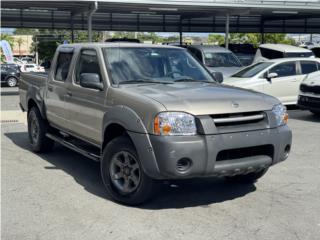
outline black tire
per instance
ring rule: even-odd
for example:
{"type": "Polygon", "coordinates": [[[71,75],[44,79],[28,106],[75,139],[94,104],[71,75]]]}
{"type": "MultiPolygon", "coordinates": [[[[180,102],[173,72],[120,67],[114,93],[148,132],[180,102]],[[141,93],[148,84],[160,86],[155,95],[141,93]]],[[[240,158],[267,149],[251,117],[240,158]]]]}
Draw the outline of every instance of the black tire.
{"type": "Polygon", "coordinates": [[[155,181],[146,175],[143,170],[138,155],[134,146],[129,137],[122,136],[114,139],[108,143],[103,152],[103,155],[101,161],[101,173],[104,185],[113,199],[120,203],[128,205],[138,205],[145,202],[151,198],[153,194],[155,186],[155,181]],[[126,165],[125,166],[126,159],[121,162],[121,154],[125,154],[129,158],[127,166],[128,172],[125,171],[126,165]],[[123,190],[124,186],[128,182],[132,185],[130,190],[127,185],[127,191],[123,190]],[[131,179],[133,176],[138,178],[136,186],[131,179]],[[122,164],[120,168],[118,164],[113,163],[114,162],[122,164]],[[139,167],[139,174],[137,174],[137,167],[139,167]],[[134,168],[130,168],[130,166],[135,166],[134,168]],[[118,169],[114,170],[114,169],[118,167],[118,169]],[[115,171],[118,171],[116,174],[115,171]]]}
{"type": "Polygon", "coordinates": [[[28,113],[28,132],[29,138],[31,145],[33,151],[38,153],[50,151],[53,147],[54,145],[54,141],[46,137],[46,133],[48,132],[49,127],[47,123],[42,117],[38,108],[36,107],[32,107],[28,113]]]}
{"type": "Polygon", "coordinates": [[[268,170],[268,168],[267,168],[257,172],[249,173],[245,175],[238,175],[230,177],[227,177],[225,178],[229,181],[242,183],[246,183],[250,184],[255,182],[265,174],[268,170]]]}

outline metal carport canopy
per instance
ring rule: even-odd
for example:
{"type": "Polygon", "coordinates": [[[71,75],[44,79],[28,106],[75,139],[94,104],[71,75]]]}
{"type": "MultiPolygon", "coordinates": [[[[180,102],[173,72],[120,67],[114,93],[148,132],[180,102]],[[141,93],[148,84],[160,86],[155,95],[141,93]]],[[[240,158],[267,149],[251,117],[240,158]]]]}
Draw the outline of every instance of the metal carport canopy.
{"type": "Polygon", "coordinates": [[[225,32],[226,15],[230,15],[230,32],[251,32],[274,33],[320,33],[320,0],[290,0],[286,1],[276,0],[262,0],[258,1],[248,0],[201,0],[197,1],[187,0],[137,0],[125,1],[121,0],[79,1],[65,1],[55,0],[37,1],[27,0],[23,1],[7,0],[1,0],[1,27],[20,28],[84,29],[88,29],[88,17],[92,11],[92,30],[128,31],[171,32],[225,32]],[[97,1],[97,12],[93,9],[97,1]]]}

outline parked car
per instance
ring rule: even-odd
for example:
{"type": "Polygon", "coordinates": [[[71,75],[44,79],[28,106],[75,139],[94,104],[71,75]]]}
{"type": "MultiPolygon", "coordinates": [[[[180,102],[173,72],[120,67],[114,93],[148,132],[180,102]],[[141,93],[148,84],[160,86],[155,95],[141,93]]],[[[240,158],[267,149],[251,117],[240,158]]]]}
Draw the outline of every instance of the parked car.
{"type": "Polygon", "coordinates": [[[300,84],[307,74],[320,70],[320,59],[314,58],[285,58],[281,59],[275,59],[263,62],[256,63],[241,70],[224,81],[225,84],[251,89],[271,95],[278,98],[283,104],[288,105],[297,104],[300,84]]]}
{"type": "Polygon", "coordinates": [[[25,64],[30,64],[34,62],[33,58],[29,57],[22,57],[20,60],[25,64]]]}
{"type": "Polygon", "coordinates": [[[32,149],[36,152],[51,150],[55,141],[92,159],[100,162],[102,178],[107,190],[114,199],[122,203],[132,205],[141,203],[148,199],[155,188],[156,180],[181,179],[218,176],[237,181],[253,182],[264,175],[271,166],[288,158],[291,146],[291,132],[286,123],[288,119],[285,107],[274,97],[216,83],[208,71],[185,49],[171,46],[131,43],[84,43],[81,44],[60,45],[57,50],[49,74],[23,73],[20,86],[20,101],[22,109],[28,112],[28,131],[32,149]]]}
{"type": "Polygon", "coordinates": [[[21,66],[21,72],[45,72],[45,68],[42,66],[40,66],[36,64],[25,64],[21,66]]]}
{"type": "Polygon", "coordinates": [[[242,66],[240,60],[229,50],[219,46],[201,45],[185,45],[184,47],[188,49],[195,57],[207,67],[209,71],[221,72],[224,78],[228,77],[239,70],[242,66]]]}
{"type": "Polygon", "coordinates": [[[315,46],[317,47],[314,47],[310,49],[313,53],[315,56],[315,57],[320,58],[320,46],[315,46]]]}
{"type": "Polygon", "coordinates": [[[305,77],[303,81],[300,86],[300,91],[298,100],[298,104],[300,108],[309,110],[313,113],[320,116],[320,71],[316,71],[318,72],[311,73],[305,77]]]}
{"type": "Polygon", "coordinates": [[[303,48],[285,44],[261,44],[258,49],[254,58],[254,63],[258,62],[263,61],[280,58],[288,58],[307,57],[314,57],[314,55],[312,51],[308,49],[303,48]]]}
{"type": "Polygon", "coordinates": [[[20,76],[20,73],[19,66],[15,64],[1,64],[1,84],[5,84],[10,87],[14,87],[18,85],[20,76]]]}
{"type": "MultiPolygon", "coordinates": [[[[251,44],[229,44],[229,50],[231,50],[238,58],[243,66],[248,66],[252,64],[256,53],[256,48],[251,44]]],[[[224,47],[224,45],[221,46],[224,47]]]]}

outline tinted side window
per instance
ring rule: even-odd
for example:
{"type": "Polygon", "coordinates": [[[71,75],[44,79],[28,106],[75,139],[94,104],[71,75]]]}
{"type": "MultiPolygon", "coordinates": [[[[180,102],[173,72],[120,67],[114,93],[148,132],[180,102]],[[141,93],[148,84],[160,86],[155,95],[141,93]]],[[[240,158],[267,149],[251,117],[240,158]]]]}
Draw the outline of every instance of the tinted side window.
{"type": "Polygon", "coordinates": [[[310,61],[301,61],[301,73],[304,74],[308,74],[314,72],[318,70],[317,63],[318,62],[310,61]]]}
{"type": "Polygon", "coordinates": [[[296,69],[296,62],[285,62],[287,63],[282,63],[277,65],[269,70],[269,73],[277,73],[278,75],[278,77],[283,77],[296,75],[297,74],[296,69]]]}
{"type": "Polygon", "coordinates": [[[284,58],[282,57],[284,57],[282,52],[277,51],[269,49],[264,48],[260,48],[261,54],[264,57],[268,59],[284,58]]]}
{"type": "Polygon", "coordinates": [[[76,84],[80,84],[80,77],[82,73],[94,73],[99,75],[101,81],[101,74],[99,65],[98,60],[97,54],[95,50],[82,50],[81,53],[76,69],[75,75],[75,82],[76,84]]]}
{"type": "Polygon", "coordinates": [[[72,59],[73,53],[61,53],[63,52],[59,53],[57,62],[56,66],[55,75],[55,80],[60,81],[65,81],[68,75],[70,64],[72,59]]]}

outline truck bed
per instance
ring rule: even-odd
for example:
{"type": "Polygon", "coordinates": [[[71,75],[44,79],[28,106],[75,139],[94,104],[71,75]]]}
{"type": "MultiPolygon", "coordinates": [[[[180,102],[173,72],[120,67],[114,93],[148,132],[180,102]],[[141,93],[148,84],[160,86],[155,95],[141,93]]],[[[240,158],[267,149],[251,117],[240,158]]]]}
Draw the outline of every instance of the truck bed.
{"type": "Polygon", "coordinates": [[[34,98],[32,99],[37,99],[37,100],[40,105],[43,99],[44,89],[45,89],[48,77],[48,73],[46,72],[38,72],[26,73],[22,72],[21,75],[19,84],[20,100],[21,105],[22,109],[26,110],[27,108],[29,96],[30,97],[34,98]]]}

